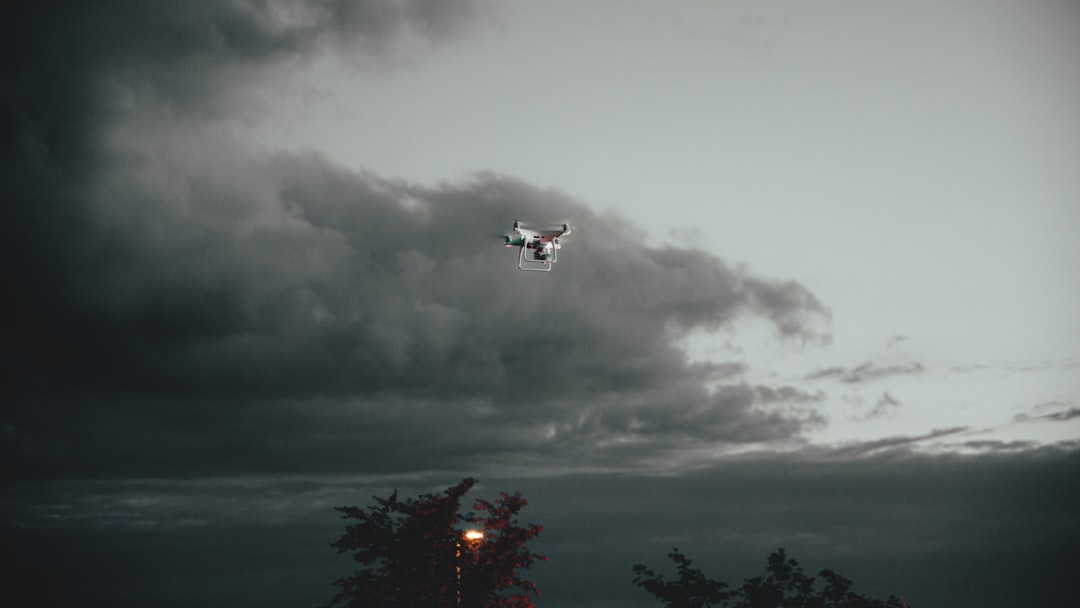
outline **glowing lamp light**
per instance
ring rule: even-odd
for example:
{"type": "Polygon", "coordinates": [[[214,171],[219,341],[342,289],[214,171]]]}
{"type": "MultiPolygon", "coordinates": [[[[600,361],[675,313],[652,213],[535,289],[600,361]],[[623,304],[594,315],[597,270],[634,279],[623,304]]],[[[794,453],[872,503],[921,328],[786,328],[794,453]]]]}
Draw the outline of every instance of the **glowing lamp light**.
{"type": "Polygon", "coordinates": [[[474,541],[472,542],[483,540],[485,534],[481,531],[472,529],[465,531],[464,536],[468,541],[474,541]]]}

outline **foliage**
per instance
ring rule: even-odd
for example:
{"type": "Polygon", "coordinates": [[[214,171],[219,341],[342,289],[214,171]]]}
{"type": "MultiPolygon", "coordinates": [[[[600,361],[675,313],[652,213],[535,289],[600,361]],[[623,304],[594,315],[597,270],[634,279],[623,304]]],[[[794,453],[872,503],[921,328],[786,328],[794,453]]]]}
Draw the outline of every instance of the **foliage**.
{"type": "Polygon", "coordinates": [[[692,561],[676,550],[668,555],[676,564],[679,577],[678,581],[665,581],[662,575],[658,575],[652,570],[640,564],[634,566],[635,577],[634,582],[664,602],[667,608],[692,608],[720,606],[732,595],[726,591],[728,585],[722,582],[707,579],[700,570],[691,568],[692,561]]]}
{"type": "Polygon", "coordinates": [[[669,581],[646,566],[638,564],[633,567],[635,577],[633,582],[662,601],[666,608],[901,608],[901,600],[893,596],[883,601],[851,591],[851,581],[828,569],[822,570],[818,575],[825,584],[820,591],[815,588],[816,577],[806,575],[797,561],[788,557],[782,548],[769,555],[765,575],[748,578],[737,589],[732,589],[724,582],[707,578],[700,570],[691,567],[692,561],[676,549],[667,556],[676,564],[678,580],[669,581]]]}
{"type": "Polygon", "coordinates": [[[386,498],[374,497],[375,504],[364,508],[353,506],[336,508],[344,518],[356,521],[347,525],[344,535],[331,545],[341,553],[351,552],[359,567],[355,574],[335,581],[340,590],[330,603],[355,608],[391,607],[396,608],[435,608],[441,606],[461,606],[469,608],[532,608],[531,594],[539,594],[535,584],[523,578],[518,570],[531,568],[535,561],[547,558],[527,550],[524,544],[541,533],[542,526],[518,523],[517,514],[528,502],[518,493],[502,493],[494,502],[475,500],[472,513],[459,513],[463,497],[476,483],[475,479],[467,478],[440,494],[425,494],[413,499],[400,500],[396,491],[386,498]],[[469,541],[462,536],[466,527],[481,529],[485,537],[479,541],[469,541]]]}

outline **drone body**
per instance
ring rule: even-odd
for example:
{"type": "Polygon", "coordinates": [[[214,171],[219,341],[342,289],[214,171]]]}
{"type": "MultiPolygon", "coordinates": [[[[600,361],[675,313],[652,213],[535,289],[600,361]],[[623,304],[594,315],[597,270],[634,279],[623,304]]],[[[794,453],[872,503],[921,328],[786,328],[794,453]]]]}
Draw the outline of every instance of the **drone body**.
{"type": "Polygon", "coordinates": [[[519,247],[519,269],[525,271],[550,271],[553,263],[557,261],[557,252],[561,247],[560,238],[571,233],[569,225],[565,223],[560,226],[546,229],[541,229],[525,227],[520,221],[515,221],[511,235],[505,236],[505,247],[519,247]]]}

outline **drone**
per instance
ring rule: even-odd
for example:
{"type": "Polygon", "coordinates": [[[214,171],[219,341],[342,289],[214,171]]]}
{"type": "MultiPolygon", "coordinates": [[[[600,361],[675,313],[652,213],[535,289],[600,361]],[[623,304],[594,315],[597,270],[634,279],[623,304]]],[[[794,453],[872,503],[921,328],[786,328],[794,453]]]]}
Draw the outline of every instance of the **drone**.
{"type": "Polygon", "coordinates": [[[561,225],[543,229],[526,227],[519,221],[514,221],[512,234],[504,236],[506,247],[519,247],[519,269],[525,271],[550,271],[557,260],[557,252],[561,247],[560,238],[569,235],[571,231],[569,225],[565,223],[561,225]]]}

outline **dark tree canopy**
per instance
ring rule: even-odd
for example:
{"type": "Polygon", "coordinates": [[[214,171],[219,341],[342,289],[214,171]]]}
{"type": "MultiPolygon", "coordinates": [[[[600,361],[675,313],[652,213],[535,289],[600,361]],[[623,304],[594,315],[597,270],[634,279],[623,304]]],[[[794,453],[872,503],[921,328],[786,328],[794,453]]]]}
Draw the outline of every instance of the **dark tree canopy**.
{"type": "Polygon", "coordinates": [[[782,548],[768,555],[765,576],[757,576],[746,579],[741,586],[733,589],[724,582],[707,578],[700,570],[691,567],[692,561],[676,549],[668,557],[676,564],[678,580],[669,580],[642,564],[633,566],[635,577],[633,582],[662,601],[666,608],[900,608],[904,605],[900,598],[890,596],[886,601],[851,592],[851,581],[828,569],[823,570],[817,575],[824,581],[821,590],[816,589],[817,578],[805,574],[797,561],[788,557],[782,548]]]}
{"type": "Polygon", "coordinates": [[[493,502],[477,499],[473,505],[474,512],[459,513],[463,496],[477,483],[475,479],[467,478],[440,494],[426,494],[413,499],[400,500],[396,491],[386,498],[374,497],[375,504],[367,507],[338,507],[344,518],[356,521],[347,525],[344,535],[331,545],[341,553],[351,552],[359,567],[355,574],[335,581],[340,590],[329,605],[342,604],[350,608],[392,607],[397,608],[434,608],[442,606],[461,606],[471,608],[532,608],[532,594],[539,594],[536,584],[523,578],[520,569],[529,570],[534,562],[547,558],[527,550],[525,544],[543,530],[539,525],[518,523],[517,514],[528,502],[518,493],[503,493],[493,502]],[[467,528],[479,529],[485,535],[479,540],[468,540],[464,535],[467,528]]]}
{"type": "Polygon", "coordinates": [[[666,608],[709,608],[713,606],[722,606],[731,595],[726,583],[707,579],[700,570],[691,568],[692,561],[676,550],[668,555],[677,566],[678,581],[666,581],[663,576],[640,564],[634,566],[635,577],[634,582],[664,602],[666,608]]]}

